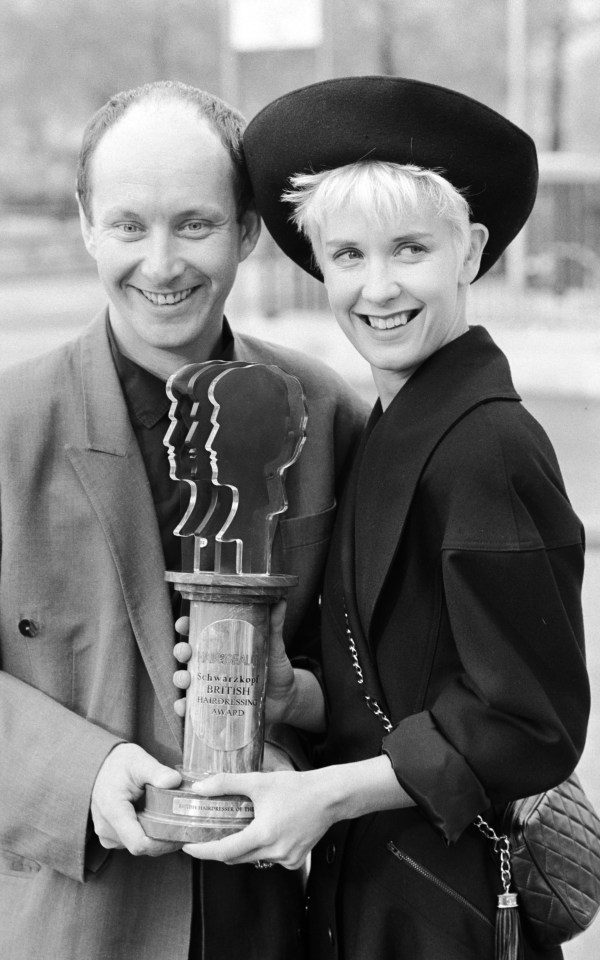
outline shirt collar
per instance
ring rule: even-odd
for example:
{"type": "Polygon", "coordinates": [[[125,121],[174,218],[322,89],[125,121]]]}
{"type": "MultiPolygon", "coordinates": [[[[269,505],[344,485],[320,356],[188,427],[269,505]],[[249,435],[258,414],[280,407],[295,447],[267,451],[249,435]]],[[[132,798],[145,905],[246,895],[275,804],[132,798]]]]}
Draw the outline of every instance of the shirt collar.
{"type": "MultiPolygon", "coordinates": [[[[165,390],[166,382],[123,354],[118,346],[108,319],[107,320],[107,333],[115,366],[124,394],[130,416],[147,428],[153,428],[169,410],[170,402],[165,390]]],[[[229,360],[233,358],[234,337],[228,321],[225,317],[223,321],[222,346],[218,359],[229,360]]]]}

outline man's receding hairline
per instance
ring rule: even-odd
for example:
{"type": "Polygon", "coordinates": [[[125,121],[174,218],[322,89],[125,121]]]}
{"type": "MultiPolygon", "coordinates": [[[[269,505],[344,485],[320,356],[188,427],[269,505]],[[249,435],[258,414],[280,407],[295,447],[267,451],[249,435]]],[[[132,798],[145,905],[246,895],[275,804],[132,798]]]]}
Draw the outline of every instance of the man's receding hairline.
{"type": "Polygon", "coordinates": [[[155,110],[160,124],[160,111],[165,107],[177,110],[179,105],[195,107],[185,118],[186,123],[193,115],[205,123],[197,128],[202,133],[212,130],[218,143],[222,145],[229,159],[233,175],[237,218],[239,222],[252,201],[252,190],[242,153],[241,140],[246,121],[240,112],[217,96],[206,91],[177,81],[157,81],[131,90],[118,92],[94,114],[85,129],[78,159],[76,183],[78,195],[83,212],[88,220],[92,223],[92,169],[96,152],[109,131],[114,127],[118,128],[121,121],[137,108],[151,118],[155,110]]]}
{"type": "Polygon", "coordinates": [[[116,120],[103,131],[96,145],[96,150],[108,134],[120,126],[132,115],[148,112],[158,112],[168,105],[169,101],[193,116],[200,125],[208,129],[222,145],[226,149],[219,131],[217,127],[198,105],[172,91],[167,90],[159,91],[160,96],[154,96],[152,92],[141,99],[133,101],[116,120]]]}
{"type": "Polygon", "coordinates": [[[182,96],[176,96],[174,91],[165,89],[158,90],[159,98],[152,95],[157,91],[152,91],[141,99],[133,101],[122,114],[109,126],[103,131],[102,135],[98,140],[89,161],[88,167],[89,173],[89,200],[93,203],[93,178],[96,159],[104,141],[110,137],[111,132],[117,130],[121,125],[134,112],[143,113],[145,107],[149,105],[155,109],[165,105],[170,100],[176,102],[194,117],[207,132],[211,133],[223,150],[224,160],[228,163],[232,176],[235,177],[235,167],[231,156],[215,124],[199,109],[198,105],[182,96]]]}

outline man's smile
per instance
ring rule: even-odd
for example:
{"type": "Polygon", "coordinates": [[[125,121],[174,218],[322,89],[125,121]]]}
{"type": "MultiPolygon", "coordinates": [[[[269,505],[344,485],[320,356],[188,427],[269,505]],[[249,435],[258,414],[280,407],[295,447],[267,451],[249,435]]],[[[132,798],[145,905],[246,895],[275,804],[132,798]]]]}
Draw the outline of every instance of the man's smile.
{"type": "Polygon", "coordinates": [[[357,314],[363,322],[372,328],[380,330],[393,329],[406,325],[420,313],[422,308],[401,311],[384,317],[375,315],[357,314]]]}
{"type": "Polygon", "coordinates": [[[184,290],[166,293],[160,293],[152,291],[143,290],[139,288],[135,288],[151,303],[158,306],[165,306],[177,304],[187,299],[197,287],[192,287],[184,290]]]}

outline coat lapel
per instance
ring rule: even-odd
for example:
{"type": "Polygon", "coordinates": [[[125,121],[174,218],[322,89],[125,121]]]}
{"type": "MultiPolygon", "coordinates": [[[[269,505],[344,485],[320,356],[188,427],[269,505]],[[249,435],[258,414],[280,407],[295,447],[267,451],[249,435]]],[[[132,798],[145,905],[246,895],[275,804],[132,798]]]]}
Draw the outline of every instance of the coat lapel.
{"type": "Polygon", "coordinates": [[[360,472],[360,468],[369,439],[381,415],[381,404],[377,402],[369,419],[357,450],[352,470],[347,482],[340,508],[340,515],[338,523],[339,537],[340,572],[345,615],[347,619],[345,625],[355,643],[356,651],[363,678],[362,693],[375,700],[389,719],[390,714],[376,667],[372,657],[372,652],[366,638],[358,608],[355,573],[356,567],[356,551],[355,528],[357,488],[360,472]]]}
{"type": "Polygon", "coordinates": [[[173,696],[173,622],[167,587],[164,580],[165,567],[158,525],[149,484],[114,365],[106,332],[106,318],[104,314],[98,318],[81,339],[81,368],[85,425],[85,443],[81,446],[69,446],[67,453],[92,504],[105,535],[118,572],[131,624],[148,673],[176,743],[181,746],[181,725],[172,708],[173,696]]]}
{"type": "Polygon", "coordinates": [[[512,384],[507,360],[483,328],[474,326],[465,334],[439,350],[422,365],[398,394],[367,437],[356,480],[355,517],[355,574],[358,615],[368,640],[375,607],[402,537],[409,509],[420,477],[435,447],[458,420],[476,406],[493,399],[520,400],[512,384]]]}

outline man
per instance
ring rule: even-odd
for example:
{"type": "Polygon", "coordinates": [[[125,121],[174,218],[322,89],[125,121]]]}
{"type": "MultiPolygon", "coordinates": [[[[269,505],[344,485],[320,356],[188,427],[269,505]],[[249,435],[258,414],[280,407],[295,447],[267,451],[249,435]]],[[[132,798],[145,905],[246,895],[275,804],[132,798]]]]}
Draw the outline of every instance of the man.
{"type": "Polygon", "coordinates": [[[6,371],[0,386],[2,560],[0,590],[1,689],[0,844],[1,849],[0,956],[17,960],[187,960],[237,957],[288,960],[300,957],[301,876],[293,872],[195,863],[173,844],[146,838],[133,808],[147,785],[177,787],[182,730],[173,708],[173,617],[177,607],[164,582],[164,570],[181,564],[180,542],[171,534],[182,513],[162,440],[169,424],[165,380],[184,364],[218,358],[277,364],[303,382],[309,413],[308,437],[301,458],[287,473],[288,508],[273,546],[278,567],[301,578],[288,603],[286,642],[291,657],[310,656],[316,642],[318,594],[338,482],[363,420],[362,406],[333,373],[296,353],[233,334],[222,314],[240,262],[252,252],[260,232],[240,154],[242,119],[219,100],[179,83],[161,82],[115,96],[92,119],[84,135],[77,179],[84,242],[95,260],[110,305],[78,339],[41,358],[6,371]]]}

